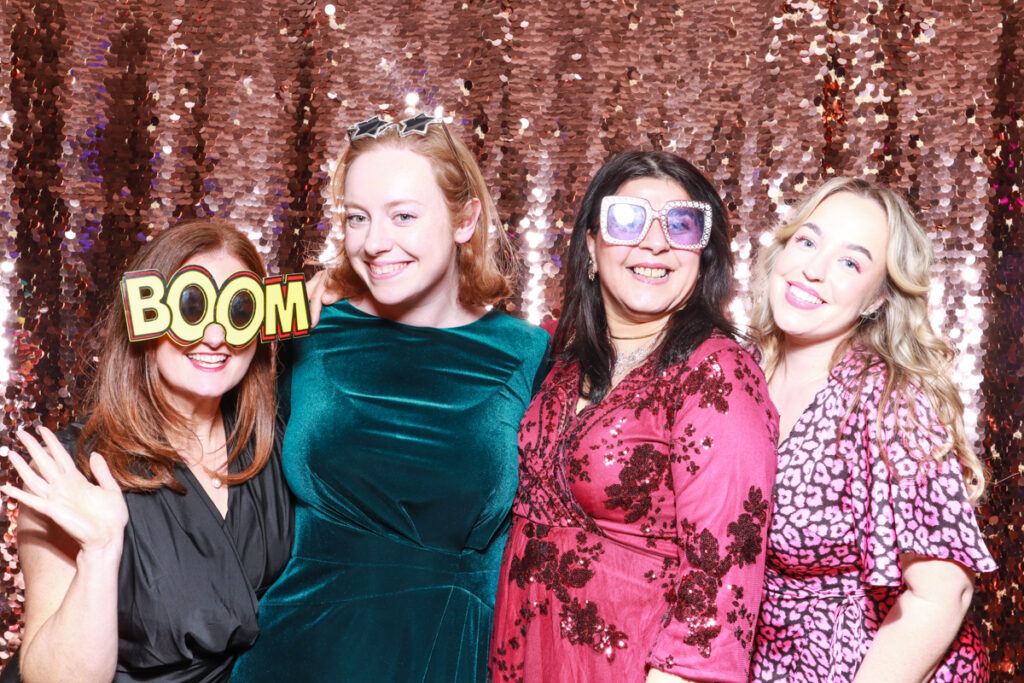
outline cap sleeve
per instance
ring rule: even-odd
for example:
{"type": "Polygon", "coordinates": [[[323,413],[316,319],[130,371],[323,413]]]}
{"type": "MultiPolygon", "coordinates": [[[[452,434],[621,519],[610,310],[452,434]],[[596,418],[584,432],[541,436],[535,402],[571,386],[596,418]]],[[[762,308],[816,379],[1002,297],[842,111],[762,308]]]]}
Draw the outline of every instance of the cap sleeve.
{"type": "Polygon", "coordinates": [[[902,553],[914,553],[933,558],[954,561],[976,572],[993,571],[997,566],[986,546],[964,484],[960,463],[954,455],[946,455],[940,463],[931,458],[932,452],[947,441],[947,433],[925,395],[916,391],[912,402],[903,401],[882,416],[880,427],[876,419],[880,389],[877,384],[863,399],[870,404],[864,431],[868,488],[867,492],[863,579],[872,585],[891,586],[903,585],[899,557],[902,553]]]}

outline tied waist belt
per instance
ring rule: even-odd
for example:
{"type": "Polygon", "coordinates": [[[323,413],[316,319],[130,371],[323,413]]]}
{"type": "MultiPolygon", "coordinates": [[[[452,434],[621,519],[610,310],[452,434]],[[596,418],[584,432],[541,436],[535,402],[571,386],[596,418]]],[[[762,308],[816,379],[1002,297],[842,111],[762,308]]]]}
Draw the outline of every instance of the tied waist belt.
{"type": "Polygon", "coordinates": [[[811,606],[827,610],[830,618],[831,628],[828,647],[828,661],[821,664],[827,670],[827,676],[822,680],[831,681],[840,680],[836,666],[849,658],[851,638],[865,629],[863,603],[873,594],[865,588],[820,590],[791,586],[778,576],[766,575],[765,592],[782,599],[807,602],[811,606]]]}
{"type": "Polygon", "coordinates": [[[862,588],[852,590],[837,589],[827,590],[817,590],[802,588],[798,588],[766,579],[764,590],[773,595],[792,600],[826,600],[839,599],[843,602],[851,601],[855,604],[872,593],[862,588]]]}
{"type": "Polygon", "coordinates": [[[392,537],[322,521],[311,525],[297,526],[291,571],[321,575],[319,581],[313,576],[307,577],[340,599],[348,586],[358,586],[360,594],[401,592],[413,590],[459,588],[472,594],[493,608],[504,543],[495,542],[484,552],[469,550],[456,552],[414,545],[392,537]]]}

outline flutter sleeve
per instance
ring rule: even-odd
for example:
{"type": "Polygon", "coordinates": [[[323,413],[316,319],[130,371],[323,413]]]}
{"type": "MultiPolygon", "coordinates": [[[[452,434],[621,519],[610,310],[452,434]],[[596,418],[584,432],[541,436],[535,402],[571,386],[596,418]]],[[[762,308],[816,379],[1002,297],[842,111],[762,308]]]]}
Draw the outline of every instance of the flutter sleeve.
{"type": "Polygon", "coordinates": [[[764,377],[748,354],[730,342],[711,340],[716,347],[680,379],[679,406],[673,417],[672,475],[679,554],[678,580],[666,596],[668,608],[662,619],[660,632],[646,661],[649,667],[697,681],[747,681],[753,636],[762,590],[771,495],[776,468],[777,414],[768,397],[764,377]]]}
{"type": "Polygon", "coordinates": [[[935,448],[947,442],[947,434],[926,396],[918,391],[912,402],[892,400],[882,416],[880,426],[876,419],[879,393],[877,386],[865,399],[871,408],[866,415],[863,448],[866,455],[867,486],[863,498],[863,578],[867,583],[883,586],[902,586],[899,554],[910,553],[956,562],[976,572],[993,571],[997,566],[985,543],[964,485],[961,466],[957,458],[950,454],[937,463],[931,456],[935,448]]]}

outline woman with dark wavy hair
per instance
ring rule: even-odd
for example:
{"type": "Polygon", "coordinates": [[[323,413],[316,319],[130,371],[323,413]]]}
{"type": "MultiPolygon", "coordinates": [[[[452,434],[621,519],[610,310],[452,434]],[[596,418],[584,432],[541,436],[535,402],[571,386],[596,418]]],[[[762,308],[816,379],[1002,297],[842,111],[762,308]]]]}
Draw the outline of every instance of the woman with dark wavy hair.
{"type": "Polygon", "coordinates": [[[694,166],[673,153],[634,151],[615,156],[598,171],[585,194],[570,240],[562,313],[555,339],[559,360],[522,419],[519,438],[520,480],[499,586],[489,668],[494,681],[746,681],[762,580],[770,492],[775,470],[776,412],[767,397],[763,376],[749,355],[738,346],[725,310],[732,286],[732,262],[727,221],[720,195],[694,166]]]}

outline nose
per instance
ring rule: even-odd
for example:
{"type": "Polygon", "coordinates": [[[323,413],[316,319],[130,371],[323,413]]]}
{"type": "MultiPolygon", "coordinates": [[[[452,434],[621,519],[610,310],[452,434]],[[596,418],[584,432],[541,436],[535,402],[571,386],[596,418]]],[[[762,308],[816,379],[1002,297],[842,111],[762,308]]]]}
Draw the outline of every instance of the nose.
{"type": "Polygon", "coordinates": [[[669,250],[671,246],[666,239],[660,217],[655,217],[651,225],[640,246],[650,251],[655,254],[669,250]]]}
{"type": "Polygon", "coordinates": [[[205,328],[202,340],[204,344],[212,349],[216,349],[225,343],[225,331],[223,327],[220,323],[211,323],[205,328]]]}
{"type": "Polygon", "coordinates": [[[808,281],[823,281],[825,272],[827,255],[818,250],[815,254],[809,255],[802,268],[802,272],[808,281]]]}
{"type": "Polygon", "coordinates": [[[364,251],[371,255],[376,255],[384,253],[391,249],[394,243],[387,226],[377,221],[370,221],[367,231],[364,243],[364,251]]]}

